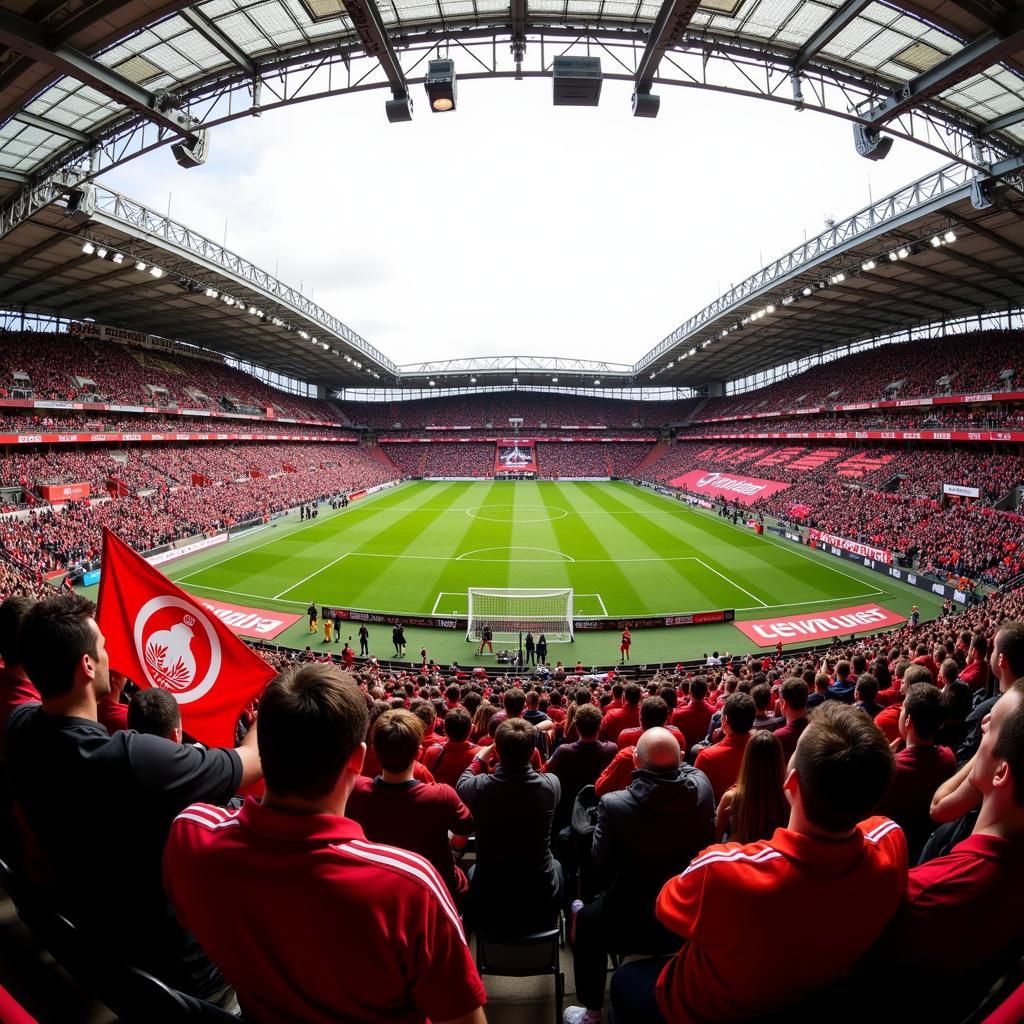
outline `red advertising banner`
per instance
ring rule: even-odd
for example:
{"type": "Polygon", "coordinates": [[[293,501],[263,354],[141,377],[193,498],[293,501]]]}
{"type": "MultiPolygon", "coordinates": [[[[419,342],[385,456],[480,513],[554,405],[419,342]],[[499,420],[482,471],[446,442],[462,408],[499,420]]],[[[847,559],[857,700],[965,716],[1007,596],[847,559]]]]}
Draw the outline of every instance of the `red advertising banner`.
{"type": "Polygon", "coordinates": [[[61,485],[41,485],[38,489],[41,496],[53,505],[69,501],[87,499],[90,494],[90,483],[74,483],[61,485]]]}
{"type": "Polygon", "coordinates": [[[104,433],[49,433],[0,434],[0,445],[94,443],[149,442],[268,441],[355,443],[359,440],[357,436],[335,435],[240,433],[197,433],[191,432],[129,433],[116,432],[104,433]]]}
{"type": "Polygon", "coordinates": [[[759,431],[755,433],[737,433],[703,434],[698,437],[690,438],[681,435],[678,441],[688,443],[692,441],[727,440],[761,441],[768,440],[888,440],[907,441],[912,440],[998,443],[1024,443],[1024,431],[971,431],[955,430],[951,431],[933,430],[912,431],[904,430],[851,430],[847,431],[759,431]]]}
{"type": "Polygon", "coordinates": [[[825,544],[888,564],[892,562],[891,553],[886,550],[827,533],[823,533],[811,527],[808,531],[811,540],[825,544]]]}
{"type": "Polygon", "coordinates": [[[669,481],[669,486],[711,497],[723,497],[731,500],[735,500],[744,505],[751,505],[755,501],[788,488],[789,484],[773,481],[699,470],[695,470],[669,481]]]}
{"type": "Polygon", "coordinates": [[[874,603],[832,610],[758,620],[735,621],[734,625],[751,641],[761,647],[774,647],[780,640],[785,644],[797,641],[812,642],[817,640],[866,632],[879,631],[906,621],[906,617],[894,613],[874,603]]]}
{"type": "Polygon", "coordinates": [[[209,610],[235,635],[267,640],[272,640],[301,619],[301,615],[258,609],[231,604],[206,598],[195,598],[201,605],[209,610]]]}

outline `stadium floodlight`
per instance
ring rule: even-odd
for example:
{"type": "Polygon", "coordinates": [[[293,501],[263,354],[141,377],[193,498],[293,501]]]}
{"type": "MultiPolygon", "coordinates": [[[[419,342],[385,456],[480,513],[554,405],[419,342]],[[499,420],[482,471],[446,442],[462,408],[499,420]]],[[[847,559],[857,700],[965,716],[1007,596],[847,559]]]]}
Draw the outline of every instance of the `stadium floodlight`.
{"type": "Polygon", "coordinates": [[[841,283],[845,280],[845,274],[841,272],[838,272],[830,278],[830,284],[834,284],[833,285],[841,283]]]}
{"type": "Polygon", "coordinates": [[[119,252],[115,252],[112,257],[112,262],[118,265],[124,263],[124,254],[119,252]]]}
{"type": "Polygon", "coordinates": [[[888,253],[888,257],[890,261],[894,262],[898,260],[898,255],[895,251],[888,253]]]}
{"type": "Polygon", "coordinates": [[[906,259],[909,255],[909,251],[906,247],[902,247],[897,251],[897,255],[899,259],[906,259]]]}
{"type": "Polygon", "coordinates": [[[947,230],[944,235],[943,239],[945,243],[950,244],[956,242],[957,238],[956,233],[952,230],[947,230]]]}
{"type": "Polygon", "coordinates": [[[671,369],[674,365],[674,359],[673,361],[669,361],[666,366],[666,369],[671,369]]]}
{"type": "Polygon", "coordinates": [[[870,260],[865,261],[861,266],[862,271],[867,272],[871,271],[875,269],[877,265],[873,259],[868,259],[870,260]]]}
{"type": "Polygon", "coordinates": [[[161,268],[154,266],[150,268],[149,273],[155,278],[161,278],[165,272],[161,268]]]}
{"type": "Polygon", "coordinates": [[[454,60],[449,59],[429,60],[427,73],[425,79],[425,90],[428,96],[431,108],[435,112],[450,112],[456,109],[457,86],[454,60]]]}
{"type": "Polygon", "coordinates": [[[476,384],[477,382],[477,378],[475,377],[470,377],[470,383],[472,384],[476,384]]]}
{"type": "Polygon", "coordinates": [[[91,242],[87,240],[83,245],[81,251],[85,254],[91,255],[96,251],[94,246],[91,242]]]}
{"type": "Polygon", "coordinates": [[[468,603],[467,630],[466,639],[478,642],[485,626],[490,628],[493,639],[508,642],[517,640],[523,632],[543,633],[549,642],[571,642],[573,638],[573,589],[495,589],[470,587],[467,591],[468,603]]]}
{"type": "Polygon", "coordinates": [[[802,291],[803,296],[807,297],[812,294],[812,288],[809,286],[805,286],[802,291]]]}
{"type": "Polygon", "coordinates": [[[434,380],[430,380],[428,383],[430,387],[434,387],[436,386],[436,382],[434,380]]]}
{"type": "Polygon", "coordinates": [[[770,306],[766,307],[766,311],[768,314],[772,314],[776,311],[776,307],[773,305],[768,305],[770,306]]]}
{"type": "Polygon", "coordinates": [[[139,272],[144,272],[147,268],[147,264],[141,260],[136,262],[135,266],[135,270],[139,272]]]}
{"type": "Polygon", "coordinates": [[[219,293],[211,287],[207,287],[205,291],[205,296],[214,299],[218,298],[219,293]]]}
{"type": "Polygon", "coordinates": [[[551,382],[554,383],[558,383],[558,378],[559,377],[555,376],[551,378],[551,382]]]}
{"type": "Polygon", "coordinates": [[[516,385],[519,381],[518,377],[513,377],[512,379],[512,383],[516,385]]]}
{"type": "Polygon", "coordinates": [[[564,55],[555,57],[553,63],[553,103],[557,106],[598,106],[601,92],[602,78],[600,58],[596,57],[564,55]]]}
{"type": "Polygon", "coordinates": [[[601,382],[600,379],[595,379],[594,382],[594,386],[600,386],[601,382]]]}
{"type": "Polygon", "coordinates": [[[108,253],[107,247],[100,246],[96,251],[97,257],[101,259],[105,259],[108,253]]]}
{"type": "Polygon", "coordinates": [[[248,310],[249,314],[254,316],[257,315],[257,310],[255,306],[250,306],[248,310]]]}

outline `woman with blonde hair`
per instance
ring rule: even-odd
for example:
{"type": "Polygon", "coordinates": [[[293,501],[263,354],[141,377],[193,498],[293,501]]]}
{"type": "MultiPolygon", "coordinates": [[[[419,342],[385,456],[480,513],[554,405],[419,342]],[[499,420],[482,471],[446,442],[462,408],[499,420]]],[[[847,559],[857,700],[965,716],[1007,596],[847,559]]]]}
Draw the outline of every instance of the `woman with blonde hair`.
{"type": "Polygon", "coordinates": [[[489,736],[489,723],[498,710],[497,706],[485,700],[480,705],[473,716],[470,734],[470,742],[479,743],[481,739],[489,736]]]}
{"type": "Polygon", "coordinates": [[[770,838],[778,827],[785,826],[789,818],[790,808],[783,789],[785,765],[782,747],[772,732],[765,729],[753,730],[744,752],[737,783],[724,794],[719,804],[716,821],[716,835],[719,842],[727,841],[745,844],[770,838]]]}

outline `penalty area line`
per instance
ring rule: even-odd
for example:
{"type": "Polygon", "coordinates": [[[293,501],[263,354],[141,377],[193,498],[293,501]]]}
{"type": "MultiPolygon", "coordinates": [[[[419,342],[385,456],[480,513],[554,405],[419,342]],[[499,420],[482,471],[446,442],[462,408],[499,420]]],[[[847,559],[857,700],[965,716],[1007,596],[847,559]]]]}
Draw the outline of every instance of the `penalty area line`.
{"type": "Polygon", "coordinates": [[[752,593],[733,581],[722,573],[715,569],[699,558],[693,559],[698,562],[709,571],[718,576],[736,589],[742,592],[752,599],[756,601],[760,607],[764,608],[768,605],[752,593]]]}
{"type": "Polygon", "coordinates": [[[272,600],[277,600],[281,599],[283,595],[292,591],[314,577],[322,573],[348,556],[349,552],[345,552],[335,560],[319,568],[312,573],[290,586],[273,597],[272,600]]]}

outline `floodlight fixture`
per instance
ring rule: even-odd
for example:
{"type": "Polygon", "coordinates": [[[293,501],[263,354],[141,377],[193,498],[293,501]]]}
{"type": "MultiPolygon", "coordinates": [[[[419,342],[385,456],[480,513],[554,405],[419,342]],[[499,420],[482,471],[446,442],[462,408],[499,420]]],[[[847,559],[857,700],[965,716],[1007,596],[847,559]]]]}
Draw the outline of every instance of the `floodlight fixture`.
{"type": "Polygon", "coordinates": [[[939,248],[942,244],[942,239],[936,235],[931,238],[930,243],[933,248],[939,248]]]}
{"type": "Polygon", "coordinates": [[[766,307],[766,311],[768,314],[772,314],[776,311],[776,307],[774,305],[770,305],[766,307]]]}
{"type": "Polygon", "coordinates": [[[255,306],[250,306],[248,310],[249,314],[254,316],[257,315],[257,310],[255,306]]]}
{"type": "Polygon", "coordinates": [[[149,271],[151,275],[155,278],[160,278],[163,276],[164,272],[160,267],[152,266],[149,271]]]}
{"type": "Polygon", "coordinates": [[[429,60],[427,73],[425,79],[425,88],[432,111],[437,112],[450,112],[456,110],[457,86],[454,60],[449,59],[429,60]]]}
{"type": "Polygon", "coordinates": [[[472,384],[476,384],[477,382],[477,378],[475,377],[470,377],[470,383],[472,384]]]}
{"type": "Polygon", "coordinates": [[[518,384],[519,380],[515,375],[512,379],[512,383],[514,384],[518,384]]]}
{"type": "Polygon", "coordinates": [[[600,379],[595,379],[594,382],[594,386],[600,386],[601,382],[600,379]]]}
{"type": "Polygon", "coordinates": [[[812,294],[812,288],[809,286],[805,286],[802,291],[803,296],[807,297],[812,294]]]}
{"type": "Polygon", "coordinates": [[[391,100],[386,101],[386,115],[389,123],[397,123],[412,121],[413,103],[411,96],[407,95],[395,94],[391,100]]]}
{"type": "Polygon", "coordinates": [[[112,262],[119,265],[124,262],[124,254],[119,252],[115,252],[112,257],[112,262]]]}
{"type": "Polygon", "coordinates": [[[906,247],[902,247],[897,251],[897,255],[899,259],[906,259],[909,255],[909,251],[906,247]]]}
{"type": "Polygon", "coordinates": [[[91,255],[96,251],[95,247],[92,242],[87,240],[84,243],[82,247],[82,251],[84,254],[91,255]]]}
{"type": "Polygon", "coordinates": [[[870,260],[865,261],[861,266],[862,271],[867,272],[871,271],[876,269],[877,263],[872,259],[868,259],[870,260]]]}
{"type": "Polygon", "coordinates": [[[956,242],[957,238],[956,233],[952,230],[947,230],[944,235],[943,239],[945,243],[950,244],[956,242]]]}
{"type": "Polygon", "coordinates": [[[841,272],[838,272],[830,278],[830,284],[834,284],[833,285],[841,283],[845,280],[845,274],[841,272]]]}
{"type": "Polygon", "coordinates": [[[551,382],[554,383],[558,383],[558,378],[559,377],[555,376],[551,378],[551,382]]]}
{"type": "Polygon", "coordinates": [[[437,383],[433,380],[428,381],[430,387],[435,387],[437,383]]]}
{"type": "Polygon", "coordinates": [[[893,251],[888,254],[889,260],[893,262],[897,261],[899,257],[898,256],[897,252],[893,251]]]}
{"type": "Polygon", "coordinates": [[[106,247],[101,246],[96,250],[96,254],[98,258],[103,259],[107,257],[108,251],[106,247]]]}
{"type": "Polygon", "coordinates": [[[218,292],[211,287],[207,287],[205,291],[205,296],[216,299],[218,296],[218,292]]]}
{"type": "Polygon", "coordinates": [[[602,78],[600,57],[564,55],[555,57],[553,63],[553,103],[557,106],[598,106],[601,92],[602,78]]]}
{"type": "Polygon", "coordinates": [[[136,262],[135,266],[135,270],[139,272],[144,272],[147,268],[147,264],[141,260],[136,262]]]}

